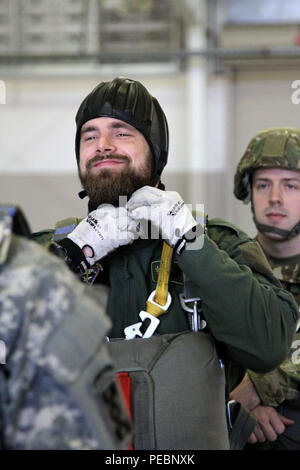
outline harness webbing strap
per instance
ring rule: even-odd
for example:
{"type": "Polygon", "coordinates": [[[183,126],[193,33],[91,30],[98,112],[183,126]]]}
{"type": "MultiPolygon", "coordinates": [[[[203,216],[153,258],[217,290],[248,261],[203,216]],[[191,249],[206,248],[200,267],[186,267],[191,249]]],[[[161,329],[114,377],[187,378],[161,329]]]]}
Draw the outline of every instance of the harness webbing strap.
{"type": "MultiPolygon", "coordinates": [[[[162,306],[166,305],[168,293],[168,288],[171,265],[173,253],[173,248],[164,242],[161,256],[159,273],[158,278],[155,294],[154,301],[158,304],[162,306]]],[[[156,305],[151,302],[146,301],[147,308],[147,312],[151,314],[156,317],[160,316],[161,314],[165,313],[165,310],[156,305]]]]}

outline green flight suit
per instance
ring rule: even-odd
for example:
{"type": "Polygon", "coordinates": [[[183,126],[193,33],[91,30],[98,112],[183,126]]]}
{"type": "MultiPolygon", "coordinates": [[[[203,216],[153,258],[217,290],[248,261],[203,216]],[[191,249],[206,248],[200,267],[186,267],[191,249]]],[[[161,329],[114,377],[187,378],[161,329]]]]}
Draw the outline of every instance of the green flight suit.
{"type": "MultiPolygon", "coordinates": [[[[198,295],[202,300],[203,314],[210,330],[220,346],[221,355],[226,366],[231,360],[231,365],[227,369],[231,388],[237,385],[242,378],[245,368],[250,368],[258,372],[266,372],[272,370],[286,359],[290,346],[298,317],[298,310],[292,296],[283,289],[278,281],[273,275],[270,267],[257,241],[252,240],[238,228],[227,222],[220,219],[215,219],[208,222],[202,250],[191,250],[192,244],[179,256],[175,255],[172,264],[169,286],[172,302],[168,312],[160,317],[160,323],[156,333],[160,334],[180,332],[189,328],[187,317],[180,304],[179,295],[183,290],[182,271],[198,286],[198,295]]],[[[113,324],[109,337],[124,337],[124,328],[139,321],[139,311],[145,310],[147,298],[156,287],[162,244],[162,240],[137,240],[131,245],[121,247],[101,261],[101,269],[92,268],[86,277],[89,282],[108,284],[110,288],[107,312],[113,324]],[[97,275],[93,280],[93,270],[97,275]]],[[[64,238],[74,227],[73,222],[78,223],[79,219],[66,219],[65,223],[61,223],[55,235],[54,230],[48,230],[31,235],[33,239],[40,243],[48,246],[54,238],[64,238]]]]}
{"type": "MultiPolygon", "coordinates": [[[[300,450],[300,332],[298,327],[291,346],[289,358],[285,361],[276,369],[266,374],[261,374],[250,371],[247,371],[260,397],[262,404],[275,407],[278,412],[296,421],[291,427],[286,427],[285,431],[276,441],[263,443],[253,446],[254,449],[259,448],[273,450],[300,450]]],[[[285,289],[292,293],[299,307],[300,307],[300,256],[284,259],[269,259],[275,276],[281,282],[285,289]]]]}

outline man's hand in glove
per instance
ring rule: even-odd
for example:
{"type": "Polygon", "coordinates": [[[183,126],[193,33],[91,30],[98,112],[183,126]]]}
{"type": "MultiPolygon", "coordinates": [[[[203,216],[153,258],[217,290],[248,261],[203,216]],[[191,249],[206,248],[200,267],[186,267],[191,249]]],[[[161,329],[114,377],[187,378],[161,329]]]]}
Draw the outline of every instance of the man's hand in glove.
{"type": "Polygon", "coordinates": [[[135,238],[135,229],[137,224],[130,220],[124,207],[115,207],[109,204],[103,204],[93,211],[76,227],[74,231],[66,237],[74,243],[82,250],[88,263],[92,265],[120,246],[131,244],[135,238]]]}
{"type": "Polygon", "coordinates": [[[151,225],[158,231],[160,235],[171,247],[175,247],[183,238],[185,234],[197,226],[197,223],[188,207],[186,206],[181,197],[177,192],[169,191],[163,191],[149,186],[145,186],[134,193],[131,197],[126,205],[129,217],[134,220],[142,222],[146,220],[151,222],[151,225]]]}

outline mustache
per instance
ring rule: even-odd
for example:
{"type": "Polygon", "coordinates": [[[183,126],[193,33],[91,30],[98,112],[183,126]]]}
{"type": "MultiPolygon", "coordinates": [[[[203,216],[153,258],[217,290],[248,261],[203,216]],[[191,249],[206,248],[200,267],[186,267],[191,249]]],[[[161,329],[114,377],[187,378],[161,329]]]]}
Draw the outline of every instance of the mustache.
{"type": "Polygon", "coordinates": [[[90,170],[92,166],[96,163],[100,162],[104,160],[120,160],[129,163],[129,159],[127,156],[121,155],[112,155],[106,154],[108,155],[98,155],[92,158],[86,165],[86,169],[89,170],[90,170]]]}

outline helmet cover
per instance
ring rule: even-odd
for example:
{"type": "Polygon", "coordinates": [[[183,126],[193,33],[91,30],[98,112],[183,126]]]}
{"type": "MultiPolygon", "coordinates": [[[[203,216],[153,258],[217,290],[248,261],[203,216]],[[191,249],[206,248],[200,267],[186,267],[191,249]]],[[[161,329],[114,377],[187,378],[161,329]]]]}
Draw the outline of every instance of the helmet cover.
{"type": "Polygon", "coordinates": [[[250,181],[252,175],[255,170],[259,168],[280,168],[290,170],[295,170],[300,171],[300,130],[295,128],[271,128],[259,132],[251,139],[237,167],[234,179],[234,194],[238,199],[246,201],[250,199],[251,192],[250,181]]]}

